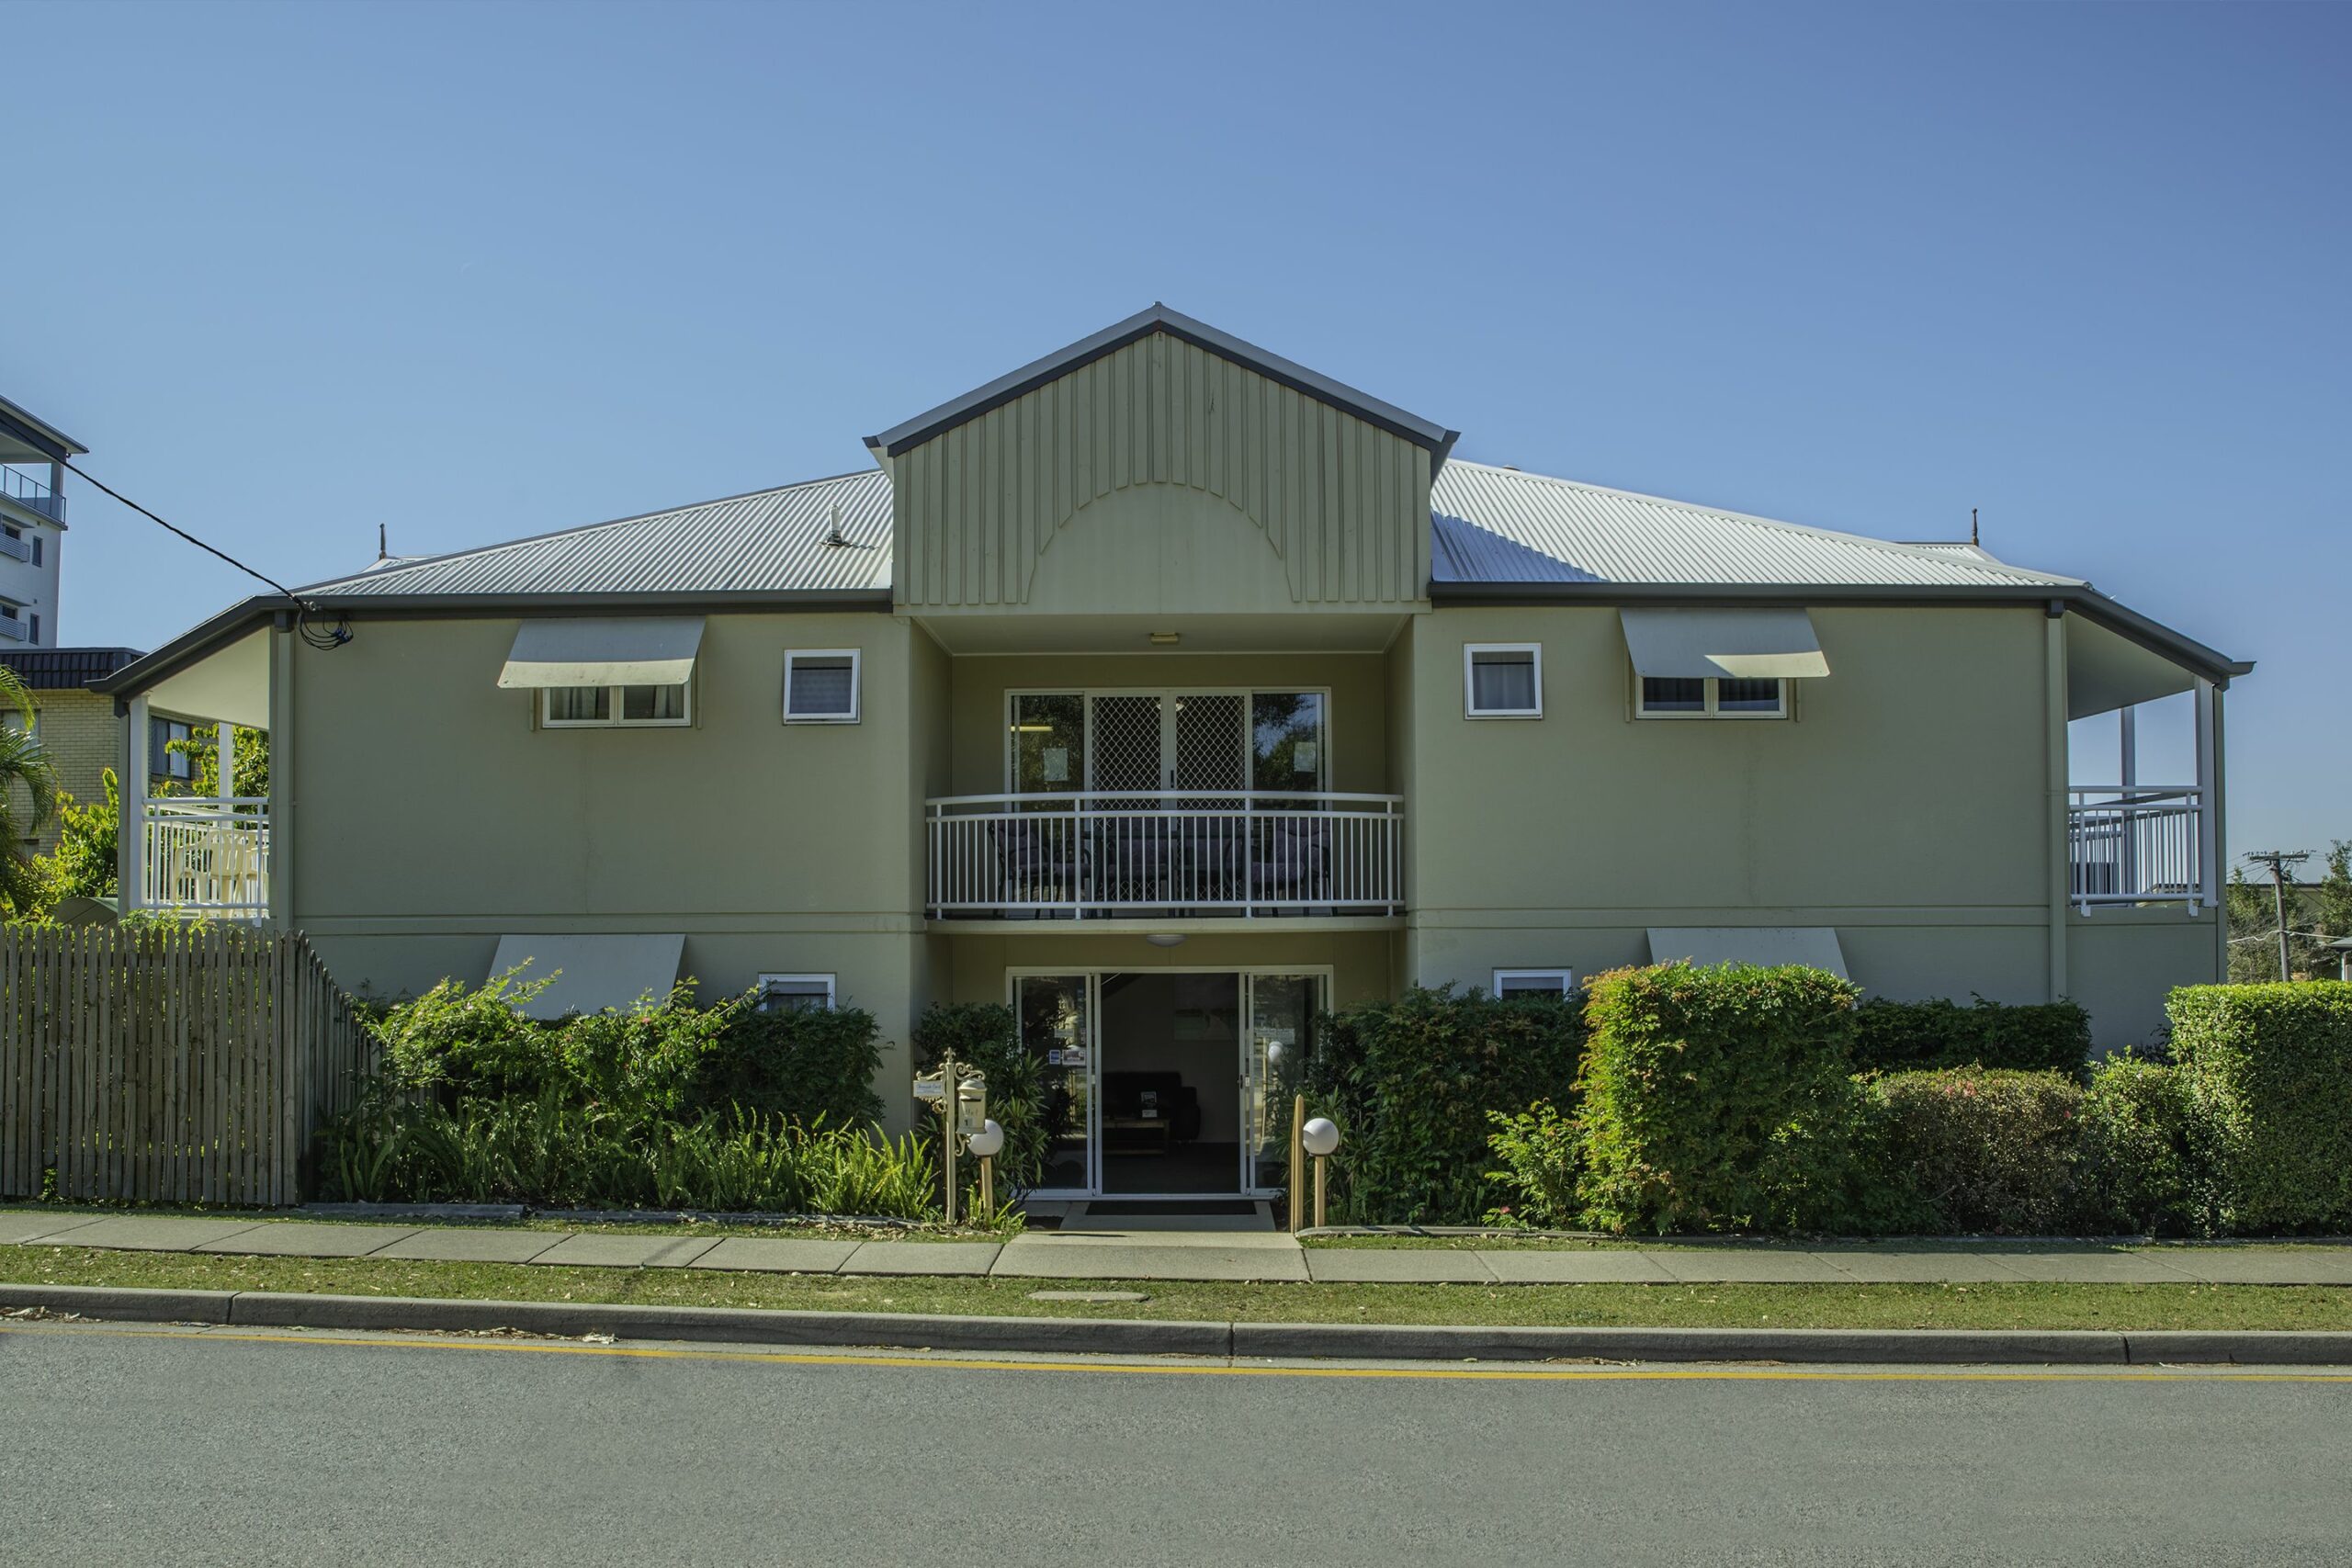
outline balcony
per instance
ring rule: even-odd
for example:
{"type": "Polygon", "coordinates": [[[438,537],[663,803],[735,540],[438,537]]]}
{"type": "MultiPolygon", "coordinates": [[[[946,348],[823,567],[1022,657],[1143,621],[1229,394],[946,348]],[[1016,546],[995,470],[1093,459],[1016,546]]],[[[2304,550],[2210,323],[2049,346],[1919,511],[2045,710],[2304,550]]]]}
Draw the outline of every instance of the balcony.
{"type": "Polygon", "coordinates": [[[2068,826],[2071,901],[2086,911],[2091,906],[2184,902],[2193,908],[2212,903],[2216,896],[2206,860],[2205,793],[2197,787],[2134,786],[2081,786],[2070,790],[2068,826]]]}
{"type": "Polygon", "coordinates": [[[14,468],[0,467],[0,495],[21,507],[55,522],[62,523],[64,515],[64,499],[48,485],[14,468]]]}
{"type": "Polygon", "coordinates": [[[1402,796],[1360,794],[1170,790],[1153,793],[1013,794],[933,798],[926,802],[928,852],[927,912],[935,919],[999,919],[1182,916],[1262,919],[1396,915],[1403,910],[1402,796]]]}
{"type": "Polygon", "coordinates": [[[256,797],[203,797],[172,796],[144,802],[139,907],[237,919],[262,919],[268,911],[269,821],[267,800],[256,797]]]}

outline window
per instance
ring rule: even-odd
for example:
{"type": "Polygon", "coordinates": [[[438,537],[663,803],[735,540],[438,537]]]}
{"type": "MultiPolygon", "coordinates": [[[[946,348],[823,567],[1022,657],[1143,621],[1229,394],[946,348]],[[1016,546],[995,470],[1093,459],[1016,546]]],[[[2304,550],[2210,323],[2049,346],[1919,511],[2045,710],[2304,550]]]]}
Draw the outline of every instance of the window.
{"type": "Polygon", "coordinates": [[[1324,696],[1320,692],[1258,692],[1250,698],[1251,755],[1250,789],[1261,792],[1313,794],[1323,789],[1326,761],[1323,734],[1324,696]]]}
{"type": "Polygon", "coordinates": [[[758,976],[759,999],[756,1010],[765,1012],[801,1010],[817,1011],[832,1010],[835,999],[835,976],[831,974],[763,974],[758,976]]]}
{"type": "Polygon", "coordinates": [[[1772,678],[1675,678],[1642,676],[1635,713],[1642,717],[1780,718],[1789,716],[1788,682],[1772,678]]]}
{"type": "Polygon", "coordinates": [[[192,728],[189,723],[151,716],[148,763],[150,776],[190,783],[195,775],[195,760],[192,754],[192,728]]]}
{"type": "Polygon", "coordinates": [[[670,685],[573,686],[545,688],[542,723],[548,728],[685,726],[690,720],[690,700],[686,684],[670,685]]]}
{"type": "Polygon", "coordinates": [[[1532,996],[1553,998],[1566,997],[1573,989],[1573,971],[1566,968],[1542,969],[1497,969],[1492,972],[1492,994],[1498,999],[1532,996]]]}
{"type": "Polygon", "coordinates": [[[1541,717],[1542,708],[1540,644],[1464,645],[1465,717],[1541,717]]]}
{"type": "Polygon", "coordinates": [[[793,650],[786,652],[785,723],[856,723],[860,716],[860,653],[854,649],[793,650]]]}

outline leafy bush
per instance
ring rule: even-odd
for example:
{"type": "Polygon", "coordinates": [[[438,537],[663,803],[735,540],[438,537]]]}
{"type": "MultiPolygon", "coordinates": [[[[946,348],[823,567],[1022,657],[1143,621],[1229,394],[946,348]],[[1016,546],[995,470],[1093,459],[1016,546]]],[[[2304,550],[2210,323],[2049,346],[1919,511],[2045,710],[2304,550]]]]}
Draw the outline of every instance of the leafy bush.
{"type": "Polygon", "coordinates": [[[1707,968],[1679,964],[1608,973],[1592,981],[1587,1016],[1589,1038],[1580,1079],[1584,1168],[1577,1185],[1585,1224],[1611,1231],[1869,1228],[1883,1221],[1865,1211],[1873,1194],[1860,1179],[1863,1103],[1849,1073],[1856,987],[1835,975],[1802,966],[1769,967],[1736,964],[1707,968]]]}
{"type": "Polygon", "coordinates": [[[453,1107],[407,1094],[381,1081],[353,1111],[330,1122],[324,1133],[322,1170],[329,1197],[358,1201],[512,1201],[542,1205],[854,1214],[918,1219],[935,1217],[939,1178],[928,1144],[912,1134],[889,1140],[865,1127],[797,1123],[752,1112],[695,1121],[643,1121],[606,1107],[576,1103],[552,1089],[535,1098],[461,1099],[453,1107]]]}
{"type": "Polygon", "coordinates": [[[872,1084],[881,1066],[880,1032],[873,1013],[855,1008],[758,1010],[747,1006],[734,1009],[700,1062],[692,1100],[707,1113],[742,1110],[810,1124],[854,1125],[877,1119],[883,1105],[872,1084]]]}
{"type": "Polygon", "coordinates": [[[2352,1229],[2352,985],[2329,981],[2183,987],[2173,991],[2167,1005],[2174,1051],[2204,1156],[2211,1162],[2215,1218],[2228,1229],[2248,1232],[2352,1229]]]}
{"type": "Polygon", "coordinates": [[[2088,1011],[2072,1000],[2018,1005],[1994,1003],[1979,996],[1965,1009],[1948,999],[1901,1001],[1875,998],[1857,1008],[1854,1060],[1857,1070],[1903,1071],[1970,1066],[2080,1073],[2092,1047],[2088,1011]]]}
{"type": "Polygon", "coordinates": [[[1574,1120],[1561,1114],[1550,1101],[1538,1101],[1523,1113],[1489,1112],[1489,1146],[1502,1168],[1487,1172],[1489,1179],[1502,1184],[1516,1201],[1488,1211],[1483,1219],[1492,1224],[1560,1229],[1573,1227],[1579,1220],[1576,1183],[1579,1164],[1579,1131],[1574,1120]]]}
{"type": "Polygon", "coordinates": [[[2177,1068],[2132,1055],[2118,1055],[2096,1065],[2081,1107],[2080,1139],[2086,1228],[2102,1232],[2186,1234],[2211,1228],[2211,1179],[2203,1168],[2203,1149],[2185,1080],[2177,1068]]]}
{"type": "Polygon", "coordinates": [[[1577,1007],[1565,999],[1457,995],[1450,988],[1412,988],[1397,999],[1362,1003],[1324,1019],[1320,1042],[1305,1072],[1306,1090],[1314,1111],[1335,1120],[1344,1138],[1335,1167],[1334,1217],[1341,1223],[1474,1223],[1510,1194],[1490,1174],[1488,1112],[1497,1107],[1568,1097],[1584,1031],[1577,1007]]]}
{"type": "Polygon", "coordinates": [[[1004,1131],[1006,1144],[995,1161],[1003,1193],[1035,1185],[1042,1175],[1048,1139],[1043,1113],[1045,1063],[1023,1045],[1012,1009],[1000,1003],[932,1005],[916,1023],[911,1039],[918,1069],[931,1072],[951,1052],[958,1061],[979,1068],[987,1078],[988,1113],[1004,1131]]]}
{"type": "Polygon", "coordinates": [[[2064,1074],[1972,1067],[1888,1074],[1869,1085],[1882,1111],[1877,1162],[1885,1181],[1917,1197],[1927,1229],[2046,1235],[2077,1227],[2083,1212],[2078,1139],[2085,1090],[2064,1074]]]}

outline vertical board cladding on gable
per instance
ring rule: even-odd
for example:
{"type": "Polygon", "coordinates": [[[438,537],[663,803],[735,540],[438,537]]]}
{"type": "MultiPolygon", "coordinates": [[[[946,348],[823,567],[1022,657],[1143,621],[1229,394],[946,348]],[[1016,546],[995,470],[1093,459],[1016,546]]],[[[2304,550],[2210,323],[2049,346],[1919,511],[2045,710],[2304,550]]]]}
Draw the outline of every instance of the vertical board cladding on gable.
{"type": "Polygon", "coordinates": [[[893,458],[901,604],[938,609],[1028,606],[1037,564],[1064,528],[1084,525],[1091,503],[1133,486],[1163,485],[1199,491],[1226,502],[1261,530],[1296,604],[1418,604],[1429,577],[1430,453],[1412,443],[1184,341],[1156,333],[1072,370],[893,458]]]}

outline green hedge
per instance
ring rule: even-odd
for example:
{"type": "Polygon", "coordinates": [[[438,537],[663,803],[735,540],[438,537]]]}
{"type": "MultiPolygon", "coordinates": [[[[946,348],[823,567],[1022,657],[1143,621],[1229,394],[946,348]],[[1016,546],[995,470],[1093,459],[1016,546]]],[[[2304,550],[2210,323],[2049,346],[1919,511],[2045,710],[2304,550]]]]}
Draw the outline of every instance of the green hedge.
{"type": "Polygon", "coordinates": [[[1586,1224],[1611,1231],[1672,1232],[1857,1228],[1876,1224],[1858,1154],[1864,1103],[1850,1075],[1856,987],[1817,969],[1728,964],[1709,969],[1679,964],[1611,972],[1592,981],[1587,1015],[1589,1037],[1581,1077],[1583,1168],[1577,1189],[1586,1224]]]}
{"type": "Polygon", "coordinates": [[[2174,1052],[2212,1170],[2217,1221],[2228,1229],[2250,1233],[2352,1229],[2352,984],[2327,982],[2179,987],[2167,1003],[2174,1052]]]}
{"type": "Polygon", "coordinates": [[[1332,1117],[1342,1134],[1341,1155],[1334,1163],[1333,1219],[1342,1223],[1475,1224],[1510,1195],[1490,1174],[1489,1111],[1569,1097],[1584,1032],[1579,1010],[1571,1000],[1544,998],[1495,998],[1476,991],[1459,995],[1451,988],[1410,990],[1396,1000],[1359,1004],[1326,1018],[1304,1082],[1312,1113],[1332,1117]]]}
{"type": "Polygon", "coordinates": [[[1880,1143],[1874,1151],[1881,1179],[1890,1190],[1905,1191],[1919,1203],[1918,1229],[1948,1232],[2050,1235],[2077,1228],[2083,1210],[2077,1144],[2084,1095],[2082,1087],[2063,1074],[1969,1066],[1888,1075],[1870,1085],[1881,1111],[1880,1143]]]}
{"type": "Polygon", "coordinates": [[[2090,1019],[2086,1010],[2073,1001],[2018,1005],[1993,1003],[1978,996],[1967,1008],[1948,999],[1901,1001],[1876,998],[1856,1009],[1854,1062],[1858,1070],[1903,1071],[1972,1066],[2024,1070],[2082,1071],[2092,1047],[2090,1019]]]}
{"type": "Polygon", "coordinates": [[[2085,1228],[2100,1233],[2202,1234],[2216,1228],[2211,1177],[2184,1074],[2177,1067],[2127,1055],[2111,1056],[2094,1066],[2083,1101],[2079,1139],[2086,1201],[2085,1228]]]}

